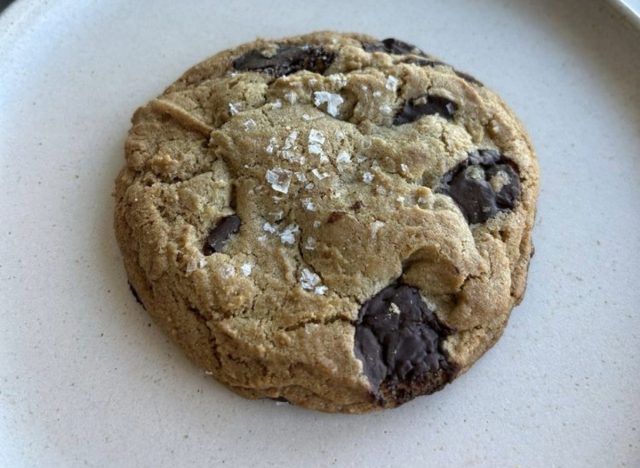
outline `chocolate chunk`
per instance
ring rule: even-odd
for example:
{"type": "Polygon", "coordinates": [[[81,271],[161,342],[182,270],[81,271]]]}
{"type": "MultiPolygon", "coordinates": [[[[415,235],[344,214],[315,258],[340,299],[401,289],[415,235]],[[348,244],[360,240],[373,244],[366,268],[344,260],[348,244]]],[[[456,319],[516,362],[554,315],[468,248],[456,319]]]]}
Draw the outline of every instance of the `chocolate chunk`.
{"type": "Polygon", "coordinates": [[[364,205],[362,201],[358,200],[351,205],[350,208],[355,211],[359,211],[364,205]]]}
{"type": "Polygon", "coordinates": [[[354,349],[356,357],[362,361],[365,374],[376,397],[383,398],[391,394],[394,402],[400,403],[414,396],[435,391],[448,381],[453,370],[442,349],[442,342],[452,331],[439,321],[434,313],[423,300],[417,288],[402,284],[392,284],[382,290],[362,305],[356,324],[354,349]]]}
{"type": "Polygon", "coordinates": [[[426,115],[432,115],[437,114],[449,120],[452,119],[458,107],[456,103],[446,98],[435,95],[425,95],[406,101],[403,107],[394,117],[393,125],[401,125],[412,122],[426,115]]]}
{"type": "Polygon", "coordinates": [[[520,178],[510,162],[495,150],[480,150],[469,154],[467,159],[443,176],[440,186],[437,191],[448,195],[454,200],[469,223],[483,223],[501,211],[510,210],[516,206],[521,190],[520,178]]]}
{"type": "Polygon", "coordinates": [[[420,49],[413,45],[393,38],[386,38],[384,40],[372,43],[363,43],[363,49],[368,52],[385,52],[391,54],[408,54],[425,55],[420,49]]]}
{"type": "Polygon", "coordinates": [[[430,67],[439,66],[445,66],[447,65],[443,62],[431,59],[421,58],[409,57],[401,63],[413,64],[419,66],[426,66],[430,67]]]}
{"type": "Polygon", "coordinates": [[[143,303],[137,292],[130,282],[128,283],[129,287],[129,288],[136,301],[146,310],[146,308],[143,303]]]}
{"type": "Polygon", "coordinates": [[[241,222],[240,218],[236,215],[232,215],[221,219],[214,228],[210,230],[203,247],[203,251],[204,255],[210,255],[215,252],[221,252],[226,242],[231,235],[238,232],[241,222]]]}
{"type": "Polygon", "coordinates": [[[302,70],[306,70],[322,74],[331,64],[336,57],[332,52],[326,51],[323,47],[311,45],[297,46],[283,45],[278,47],[277,51],[273,56],[267,57],[258,50],[252,50],[237,58],[233,62],[233,67],[239,71],[254,71],[267,73],[277,77],[288,75],[302,70]]]}
{"type": "Polygon", "coordinates": [[[340,211],[334,211],[332,212],[331,212],[327,219],[327,223],[332,224],[340,220],[345,214],[344,212],[340,211]]]}

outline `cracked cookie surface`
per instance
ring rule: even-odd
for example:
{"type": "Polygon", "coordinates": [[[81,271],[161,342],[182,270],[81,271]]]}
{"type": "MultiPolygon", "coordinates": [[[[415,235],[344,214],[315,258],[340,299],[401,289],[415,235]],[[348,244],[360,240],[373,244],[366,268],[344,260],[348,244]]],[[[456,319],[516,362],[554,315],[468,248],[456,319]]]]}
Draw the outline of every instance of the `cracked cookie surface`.
{"type": "Polygon", "coordinates": [[[474,363],[501,335],[510,313],[524,293],[538,186],[537,160],[525,130],[503,101],[474,78],[430,57],[411,44],[394,39],[379,40],[364,35],[323,32],[277,40],[259,40],[220,53],[193,67],[158,97],[136,111],[125,148],[126,164],[116,180],[115,228],[131,287],[145,308],[193,360],[234,391],[251,398],[276,398],[323,411],[360,412],[397,405],[441,388],[474,363]]]}

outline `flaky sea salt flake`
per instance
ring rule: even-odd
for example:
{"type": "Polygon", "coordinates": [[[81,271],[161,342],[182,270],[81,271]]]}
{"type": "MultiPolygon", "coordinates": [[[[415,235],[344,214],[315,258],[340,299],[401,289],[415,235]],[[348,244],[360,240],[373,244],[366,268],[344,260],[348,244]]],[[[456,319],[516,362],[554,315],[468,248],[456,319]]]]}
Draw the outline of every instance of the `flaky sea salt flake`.
{"type": "Polygon", "coordinates": [[[316,168],[314,168],[311,172],[318,180],[322,180],[329,176],[329,174],[325,172],[323,173],[322,173],[316,168]]]}
{"type": "Polygon", "coordinates": [[[299,230],[298,225],[292,224],[286,226],[280,235],[280,239],[283,244],[288,245],[293,245],[295,242],[295,235],[299,230]]]}
{"type": "Polygon", "coordinates": [[[396,91],[398,83],[398,79],[394,76],[390,74],[387,78],[385,85],[385,88],[391,91],[396,91]]]}
{"type": "Polygon", "coordinates": [[[372,238],[376,238],[379,230],[383,228],[385,225],[385,223],[377,220],[372,223],[371,228],[371,236],[372,238]]]}
{"type": "Polygon", "coordinates": [[[256,122],[252,119],[249,119],[245,121],[244,120],[243,124],[245,131],[249,131],[255,129],[257,126],[256,122]]]}
{"type": "Polygon", "coordinates": [[[341,150],[338,154],[336,158],[336,162],[340,164],[347,164],[351,163],[351,155],[345,150],[341,150]]]}
{"type": "Polygon", "coordinates": [[[368,171],[363,173],[362,178],[363,182],[367,184],[371,184],[374,178],[374,176],[370,171],[369,173],[368,171]]]}
{"type": "Polygon", "coordinates": [[[314,250],[316,247],[317,243],[316,239],[312,237],[308,237],[305,242],[304,244],[304,248],[307,250],[314,250]]]}
{"type": "Polygon", "coordinates": [[[316,129],[312,128],[309,132],[308,139],[308,150],[310,154],[322,155],[323,153],[322,145],[323,145],[325,141],[325,137],[323,133],[316,129]]]}
{"type": "Polygon", "coordinates": [[[338,115],[340,106],[345,100],[338,94],[328,92],[324,91],[315,91],[314,94],[314,103],[316,107],[320,107],[323,103],[327,103],[326,104],[327,113],[334,117],[338,115]]]}
{"type": "Polygon", "coordinates": [[[278,192],[284,193],[288,193],[292,175],[291,171],[284,169],[275,167],[277,168],[267,170],[266,175],[266,181],[271,185],[272,189],[278,192]]]}
{"type": "Polygon", "coordinates": [[[303,199],[302,200],[302,204],[305,210],[310,211],[315,211],[315,205],[311,199],[312,198],[305,198],[303,199]]]}
{"type": "Polygon", "coordinates": [[[304,268],[301,273],[299,278],[300,282],[302,288],[306,290],[313,290],[321,281],[320,277],[317,274],[306,268],[304,268]]]}
{"type": "Polygon", "coordinates": [[[243,105],[239,102],[235,102],[237,103],[228,103],[229,113],[231,116],[238,114],[241,110],[241,106],[243,105]]]}
{"type": "Polygon", "coordinates": [[[269,154],[273,154],[274,151],[277,147],[277,141],[275,137],[271,137],[269,141],[269,143],[265,149],[265,151],[269,154]]]}
{"type": "Polygon", "coordinates": [[[242,274],[246,277],[250,276],[253,267],[251,263],[247,262],[246,262],[244,263],[243,263],[240,269],[242,274]]]}
{"type": "Polygon", "coordinates": [[[277,227],[272,224],[268,222],[265,222],[262,227],[263,231],[267,232],[272,234],[277,232],[277,227]]]}

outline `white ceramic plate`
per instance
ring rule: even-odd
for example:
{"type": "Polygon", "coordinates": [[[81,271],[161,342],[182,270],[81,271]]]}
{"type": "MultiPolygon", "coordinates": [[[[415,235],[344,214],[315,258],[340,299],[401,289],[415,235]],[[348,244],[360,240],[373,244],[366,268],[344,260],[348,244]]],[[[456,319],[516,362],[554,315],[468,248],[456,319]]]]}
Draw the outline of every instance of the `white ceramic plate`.
{"type": "Polygon", "coordinates": [[[221,2],[159,0],[92,2],[19,0],[0,17],[0,455],[2,466],[269,466],[640,466],[640,36],[610,5],[593,0],[518,2],[495,0],[377,2],[332,0],[305,3],[240,0],[221,2]],[[538,150],[542,171],[542,188],[535,236],[536,246],[526,299],[515,311],[502,340],[474,368],[443,391],[391,411],[360,416],[322,414],[265,401],[244,401],[202,374],[155,327],[130,295],[112,229],[112,182],[123,161],[122,148],[132,110],[161,91],[189,66],[217,51],[262,35],[270,38],[318,29],[356,30],[408,40],[470,72],[499,92],[525,121],[538,150]]]}

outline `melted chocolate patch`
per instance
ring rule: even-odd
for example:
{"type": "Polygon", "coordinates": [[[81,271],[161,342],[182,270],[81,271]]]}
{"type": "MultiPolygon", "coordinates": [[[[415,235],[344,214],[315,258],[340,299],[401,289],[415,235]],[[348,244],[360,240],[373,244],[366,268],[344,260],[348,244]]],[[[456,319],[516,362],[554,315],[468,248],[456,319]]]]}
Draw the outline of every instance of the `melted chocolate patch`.
{"type": "Polygon", "coordinates": [[[237,58],[233,62],[233,67],[239,71],[254,71],[267,73],[276,77],[288,75],[303,70],[307,70],[313,72],[323,74],[335,59],[335,54],[325,50],[322,46],[308,45],[300,46],[280,45],[273,56],[265,57],[260,50],[252,50],[237,58]]]}
{"type": "Polygon", "coordinates": [[[492,150],[479,150],[469,154],[468,158],[443,176],[440,187],[437,191],[448,195],[454,200],[469,223],[482,223],[494,216],[500,211],[511,210],[516,206],[521,190],[520,178],[509,161],[496,151],[492,150]]]}
{"type": "Polygon", "coordinates": [[[426,115],[439,115],[448,120],[452,119],[458,107],[456,103],[446,98],[435,95],[424,95],[406,101],[402,109],[394,116],[393,125],[401,125],[412,122],[426,115]]]}
{"type": "Polygon", "coordinates": [[[218,223],[209,233],[205,241],[203,248],[203,255],[210,255],[216,252],[221,252],[225,244],[231,235],[238,232],[241,222],[240,218],[236,215],[232,215],[221,219],[218,223]]]}
{"type": "Polygon", "coordinates": [[[425,55],[422,51],[414,45],[394,38],[386,38],[381,41],[370,43],[363,43],[363,49],[368,52],[385,52],[391,54],[408,54],[425,55]]]}
{"type": "Polygon", "coordinates": [[[453,368],[448,362],[441,346],[443,341],[452,331],[440,323],[435,314],[423,300],[417,288],[402,284],[394,284],[385,288],[362,305],[356,324],[355,339],[355,356],[363,362],[364,371],[377,398],[384,400],[384,396],[390,396],[395,403],[400,403],[420,394],[433,392],[449,381],[453,368]]]}

